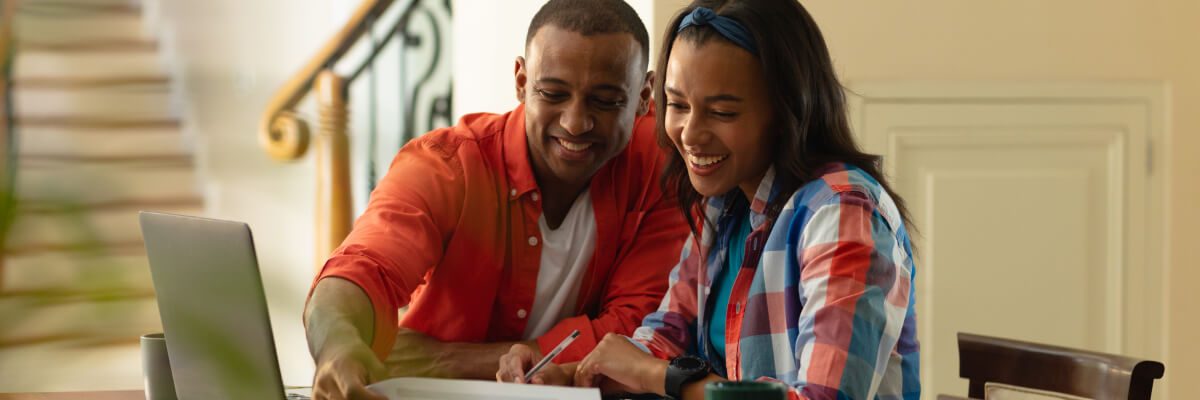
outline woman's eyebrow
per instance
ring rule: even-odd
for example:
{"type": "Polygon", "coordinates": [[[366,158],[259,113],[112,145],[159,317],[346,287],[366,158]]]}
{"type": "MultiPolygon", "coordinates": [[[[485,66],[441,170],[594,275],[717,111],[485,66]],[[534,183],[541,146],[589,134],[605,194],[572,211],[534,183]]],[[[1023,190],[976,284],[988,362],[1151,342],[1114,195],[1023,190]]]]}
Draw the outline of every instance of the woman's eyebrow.
{"type": "MultiPolygon", "coordinates": [[[[722,94],[707,96],[703,99],[708,103],[724,101],[733,102],[742,102],[744,98],[730,94],[722,94]]],[[[665,86],[665,91],[672,95],[680,97],[687,97],[682,92],[670,86],[665,86]]]]}

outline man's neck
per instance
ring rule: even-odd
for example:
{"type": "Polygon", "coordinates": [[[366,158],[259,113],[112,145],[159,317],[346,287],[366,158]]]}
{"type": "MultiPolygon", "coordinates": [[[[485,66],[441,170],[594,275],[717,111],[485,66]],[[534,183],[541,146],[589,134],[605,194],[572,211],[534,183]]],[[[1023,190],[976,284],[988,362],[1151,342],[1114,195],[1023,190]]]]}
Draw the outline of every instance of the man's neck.
{"type": "Polygon", "coordinates": [[[538,176],[538,185],[542,194],[542,209],[548,226],[552,229],[557,229],[562,223],[574,203],[590,184],[590,180],[579,184],[570,184],[552,179],[543,179],[538,176]]]}
{"type": "Polygon", "coordinates": [[[542,208],[548,227],[555,230],[560,226],[577,198],[590,184],[591,178],[578,182],[567,182],[557,177],[544,160],[540,160],[535,158],[533,149],[528,149],[530,166],[542,197],[541,202],[542,208]]]}

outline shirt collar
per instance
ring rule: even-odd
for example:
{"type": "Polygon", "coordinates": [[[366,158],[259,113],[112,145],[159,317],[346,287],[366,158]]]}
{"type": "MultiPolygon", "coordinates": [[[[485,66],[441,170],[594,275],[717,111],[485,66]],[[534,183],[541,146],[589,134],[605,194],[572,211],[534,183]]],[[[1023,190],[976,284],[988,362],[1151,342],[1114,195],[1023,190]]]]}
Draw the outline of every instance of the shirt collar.
{"type": "MultiPolygon", "coordinates": [[[[767,205],[779,195],[778,190],[779,183],[777,181],[774,166],[770,166],[765,173],[756,190],[754,199],[750,202],[750,218],[756,231],[766,219],[767,205]]],[[[731,196],[744,196],[739,187],[735,187],[723,196],[708,198],[705,209],[707,220],[715,222],[720,221],[723,215],[735,211],[730,208],[736,203],[731,196]]]]}
{"type": "Polygon", "coordinates": [[[503,147],[505,162],[505,170],[511,187],[509,195],[510,199],[519,198],[529,192],[537,189],[537,183],[533,173],[529,155],[525,125],[525,106],[521,104],[511,112],[503,129],[503,147]]]}

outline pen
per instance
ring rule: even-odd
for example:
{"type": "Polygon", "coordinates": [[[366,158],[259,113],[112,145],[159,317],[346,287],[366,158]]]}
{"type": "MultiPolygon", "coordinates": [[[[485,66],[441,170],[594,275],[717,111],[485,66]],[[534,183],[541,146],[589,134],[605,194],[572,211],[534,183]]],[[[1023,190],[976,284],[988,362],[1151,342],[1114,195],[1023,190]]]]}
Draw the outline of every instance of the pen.
{"type": "Polygon", "coordinates": [[[571,344],[580,334],[579,330],[575,330],[562,341],[549,353],[545,356],[526,373],[524,377],[524,381],[527,382],[531,379],[531,377],[571,344]]]}

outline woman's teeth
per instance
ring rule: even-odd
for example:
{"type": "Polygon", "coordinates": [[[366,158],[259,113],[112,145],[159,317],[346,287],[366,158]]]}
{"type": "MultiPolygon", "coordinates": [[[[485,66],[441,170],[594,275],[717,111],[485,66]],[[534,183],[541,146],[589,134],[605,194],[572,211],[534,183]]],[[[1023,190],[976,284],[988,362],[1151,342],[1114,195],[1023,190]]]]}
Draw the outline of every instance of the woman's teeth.
{"type": "Polygon", "coordinates": [[[582,151],[588,149],[593,143],[587,142],[580,143],[567,141],[560,138],[556,138],[560,144],[565,148],[572,151],[582,151]]]}
{"type": "Polygon", "coordinates": [[[724,160],[729,155],[713,156],[698,156],[689,154],[688,157],[689,162],[695,165],[703,167],[711,165],[719,162],[724,160]]]}

